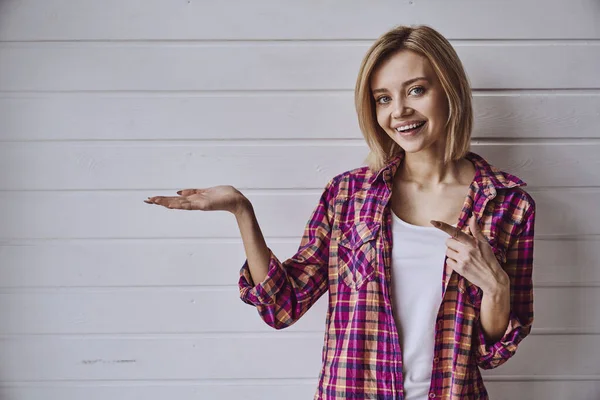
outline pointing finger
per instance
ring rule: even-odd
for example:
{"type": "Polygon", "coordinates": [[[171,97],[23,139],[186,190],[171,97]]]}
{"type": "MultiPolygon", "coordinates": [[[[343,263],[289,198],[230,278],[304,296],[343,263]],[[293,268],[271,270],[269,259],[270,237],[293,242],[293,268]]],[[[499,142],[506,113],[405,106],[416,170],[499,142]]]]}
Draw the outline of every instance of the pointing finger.
{"type": "Polygon", "coordinates": [[[472,240],[470,236],[463,232],[458,228],[441,221],[431,220],[430,223],[437,228],[445,232],[452,237],[460,242],[465,243],[472,240]]]}

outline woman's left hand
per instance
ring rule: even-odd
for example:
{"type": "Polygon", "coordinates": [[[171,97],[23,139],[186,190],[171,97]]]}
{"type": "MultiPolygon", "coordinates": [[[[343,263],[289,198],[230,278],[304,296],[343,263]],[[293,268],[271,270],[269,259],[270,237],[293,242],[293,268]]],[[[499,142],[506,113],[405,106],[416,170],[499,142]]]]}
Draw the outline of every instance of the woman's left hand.
{"type": "Polygon", "coordinates": [[[447,248],[446,255],[448,258],[447,263],[451,268],[477,286],[481,288],[484,293],[490,293],[497,290],[501,287],[509,285],[509,278],[507,273],[503,270],[486,238],[482,233],[477,225],[474,214],[469,220],[469,229],[471,234],[466,233],[455,227],[440,221],[432,220],[431,224],[437,228],[445,232],[451,236],[446,242],[447,248]]]}

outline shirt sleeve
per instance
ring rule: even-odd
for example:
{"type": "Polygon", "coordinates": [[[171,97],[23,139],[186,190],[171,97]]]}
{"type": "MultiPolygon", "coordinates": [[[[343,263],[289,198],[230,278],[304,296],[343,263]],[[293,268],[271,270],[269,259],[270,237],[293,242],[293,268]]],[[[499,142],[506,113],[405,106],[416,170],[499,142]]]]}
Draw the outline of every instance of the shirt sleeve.
{"type": "Polygon", "coordinates": [[[300,245],[295,255],[281,263],[269,247],[270,257],[267,276],[262,282],[255,284],[252,279],[247,259],[240,270],[239,287],[241,300],[248,304],[256,307],[261,318],[270,326],[276,329],[282,329],[292,325],[328,290],[328,278],[329,248],[331,232],[330,222],[333,217],[331,206],[333,195],[333,179],[327,185],[306,225],[300,245]]]}
{"type": "Polygon", "coordinates": [[[521,231],[518,237],[508,251],[504,269],[509,274],[510,286],[511,309],[509,315],[509,322],[503,337],[494,343],[486,343],[480,319],[477,319],[476,328],[476,336],[478,340],[476,354],[477,365],[483,369],[493,369],[503,364],[514,355],[520,342],[530,333],[533,321],[533,285],[532,280],[535,208],[535,204],[530,197],[530,203],[523,219],[521,231]]]}

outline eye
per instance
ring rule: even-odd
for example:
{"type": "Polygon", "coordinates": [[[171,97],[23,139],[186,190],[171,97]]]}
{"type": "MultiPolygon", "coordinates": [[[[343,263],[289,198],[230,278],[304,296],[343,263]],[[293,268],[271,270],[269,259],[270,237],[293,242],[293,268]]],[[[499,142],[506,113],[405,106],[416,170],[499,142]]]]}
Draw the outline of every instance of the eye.
{"type": "Polygon", "coordinates": [[[388,96],[382,96],[376,99],[376,103],[381,104],[387,104],[385,103],[389,102],[390,97],[388,96]]]}
{"type": "Polygon", "coordinates": [[[423,94],[425,90],[422,86],[415,86],[417,87],[413,87],[409,92],[409,94],[416,90],[420,90],[420,92],[416,94],[418,96],[423,94]]]}

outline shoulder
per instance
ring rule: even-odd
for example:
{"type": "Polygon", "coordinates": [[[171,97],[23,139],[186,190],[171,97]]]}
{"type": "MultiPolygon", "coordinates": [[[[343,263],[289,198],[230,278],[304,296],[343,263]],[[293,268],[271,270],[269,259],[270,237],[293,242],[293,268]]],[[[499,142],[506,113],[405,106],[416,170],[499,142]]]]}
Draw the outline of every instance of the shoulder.
{"type": "Polygon", "coordinates": [[[505,171],[491,164],[480,155],[470,152],[467,157],[473,162],[478,171],[476,178],[478,184],[483,192],[489,195],[490,190],[495,190],[496,194],[495,201],[496,205],[504,212],[508,211],[511,219],[517,223],[526,218],[534,213],[536,205],[534,198],[524,188],[528,184],[523,180],[514,174],[505,171]]]}
{"type": "Polygon", "coordinates": [[[535,200],[525,188],[528,184],[522,179],[515,175],[494,167],[496,178],[502,183],[498,191],[504,194],[504,201],[510,202],[515,207],[523,211],[523,215],[527,215],[535,210],[535,200]]]}
{"type": "Polygon", "coordinates": [[[330,192],[333,197],[341,197],[339,196],[347,197],[351,196],[357,192],[362,191],[370,187],[372,179],[374,178],[374,172],[367,166],[361,166],[338,174],[331,178],[326,187],[326,191],[330,192]]]}
{"type": "Polygon", "coordinates": [[[506,212],[514,223],[518,225],[522,225],[535,218],[536,203],[532,195],[525,190],[521,185],[517,187],[497,189],[497,206],[506,212]]]}

